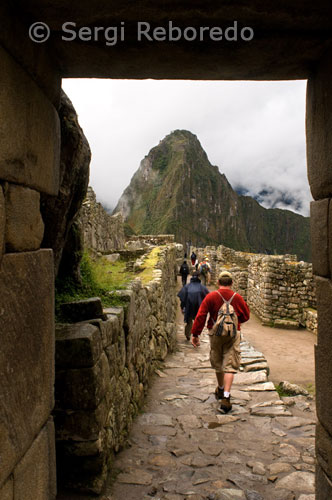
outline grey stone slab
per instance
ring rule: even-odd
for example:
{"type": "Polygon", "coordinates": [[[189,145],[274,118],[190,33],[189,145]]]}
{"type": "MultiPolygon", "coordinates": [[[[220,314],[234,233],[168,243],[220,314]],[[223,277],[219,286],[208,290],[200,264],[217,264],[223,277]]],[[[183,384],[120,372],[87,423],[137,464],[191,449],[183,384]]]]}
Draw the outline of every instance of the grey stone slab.
{"type": "Polygon", "coordinates": [[[1,500],[14,500],[14,483],[12,475],[0,488],[0,496],[1,500]]]}
{"type": "Polygon", "coordinates": [[[174,427],[173,419],[171,416],[159,413],[145,413],[139,417],[138,422],[142,425],[148,425],[167,426],[174,427]]]}
{"type": "Polygon", "coordinates": [[[308,425],[315,425],[317,420],[313,419],[307,419],[300,417],[293,416],[291,417],[276,418],[276,421],[280,424],[285,428],[289,430],[294,428],[307,426],[308,425]]]}
{"type": "Polygon", "coordinates": [[[246,499],[244,491],[238,489],[228,488],[221,488],[216,491],[215,496],[216,500],[246,500],[246,499]]]}
{"type": "Polygon", "coordinates": [[[141,426],[141,430],[144,434],[148,435],[161,436],[174,436],[177,434],[177,430],[173,427],[163,426],[141,426]]]}
{"type": "Polygon", "coordinates": [[[58,114],[55,108],[42,91],[23,68],[17,64],[7,51],[1,48],[0,52],[1,62],[0,86],[2,90],[0,104],[2,116],[6,116],[6,120],[2,120],[0,126],[1,147],[0,156],[0,178],[16,184],[23,185],[51,195],[57,195],[59,187],[60,126],[58,114]]]}
{"type": "Polygon", "coordinates": [[[198,443],[192,441],[182,437],[179,437],[175,440],[168,440],[167,443],[166,447],[169,452],[178,457],[196,452],[198,451],[198,443]]]}
{"type": "Polygon", "coordinates": [[[121,473],[117,476],[117,481],[121,483],[140,485],[148,485],[152,484],[153,478],[151,474],[147,472],[142,469],[137,469],[129,472],[125,472],[121,473]]]}
{"type": "Polygon", "coordinates": [[[217,456],[221,453],[224,447],[224,445],[220,443],[199,443],[198,447],[202,452],[202,453],[206,455],[217,456]]]}
{"type": "Polygon", "coordinates": [[[21,252],[40,249],[44,231],[44,225],[40,211],[40,193],[34,190],[21,186],[9,184],[5,194],[5,212],[6,216],[5,235],[5,247],[7,252],[21,252]]]}
{"type": "Polygon", "coordinates": [[[301,472],[297,471],[290,474],[280,479],[276,483],[276,488],[282,488],[293,491],[304,493],[314,493],[315,489],[314,485],[315,481],[315,475],[309,472],[301,472]]]}
{"type": "Polygon", "coordinates": [[[250,411],[251,415],[260,416],[268,416],[272,417],[287,416],[292,416],[292,413],[288,410],[282,405],[278,405],[280,406],[267,406],[251,408],[250,411]]]}
{"type": "Polygon", "coordinates": [[[239,373],[235,374],[234,379],[234,385],[250,385],[259,383],[263,383],[267,382],[267,375],[265,370],[264,370],[252,373],[239,373]]]}
{"type": "Polygon", "coordinates": [[[50,498],[49,481],[50,472],[49,467],[49,441],[46,427],[44,427],[34,441],[29,449],[14,470],[14,496],[15,500],[45,500],[45,498],[50,498]]]}
{"type": "Polygon", "coordinates": [[[1,265],[2,256],[4,251],[5,231],[6,214],[5,211],[5,200],[2,187],[0,184],[0,263],[1,265]]]}
{"type": "Polygon", "coordinates": [[[276,462],[269,465],[268,468],[271,474],[275,475],[292,470],[292,466],[290,464],[281,462],[276,462]]]}
{"type": "Polygon", "coordinates": [[[178,415],[177,420],[183,428],[184,430],[189,429],[197,429],[201,427],[202,427],[202,423],[199,418],[195,415],[190,415],[184,414],[186,415],[178,415]]]}
{"type": "Polygon", "coordinates": [[[56,325],[56,342],[55,361],[57,368],[72,368],[91,367],[97,362],[101,354],[102,350],[101,334],[99,328],[90,324],[69,324],[67,325],[56,325]]]}
{"type": "Polygon", "coordinates": [[[158,454],[154,454],[149,456],[148,461],[149,464],[154,466],[166,468],[175,468],[176,466],[176,462],[174,458],[168,454],[164,453],[160,453],[158,454]]]}
{"type": "Polygon", "coordinates": [[[55,387],[56,409],[63,410],[67,409],[76,410],[93,410],[99,406],[105,395],[111,393],[111,381],[108,361],[104,351],[95,365],[89,368],[61,370],[56,373],[55,387]]]}
{"type": "Polygon", "coordinates": [[[233,400],[234,399],[246,401],[250,401],[252,399],[250,395],[246,392],[245,391],[237,390],[233,389],[231,395],[233,400]]]}
{"type": "Polygon", "coordinates": [[[32,441],[47,420],[54,405],[54,304],[53,260],[51,250],[42,250],[35,252],[4,254],[0,269],[0,291],[1,303],[0,326],[1,338],[0,361],[0,400],[5,402],[5,407],[0,404],[0,446],[2,458],[0,470],[0,485],[7,478],[14,466],[26,452],[32,441]]]}
{"type": "Polygon", "coordinates": [[[264,382],[262,383],[258,383],[255,385],[249,385],[245,387],[242,388],[243,391],[251,392],[270,391],[275,391],[275,387],[273,383],[271,382],[264,382]]]}

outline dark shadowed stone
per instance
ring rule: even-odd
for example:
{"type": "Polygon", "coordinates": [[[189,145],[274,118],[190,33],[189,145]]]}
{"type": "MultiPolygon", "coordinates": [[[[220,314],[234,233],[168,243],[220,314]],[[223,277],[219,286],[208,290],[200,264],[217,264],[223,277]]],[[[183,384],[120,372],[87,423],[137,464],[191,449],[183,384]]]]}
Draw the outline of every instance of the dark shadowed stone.
{"type": "Polygon", "coordinates": [[[56,432],[56,438],[59,440],[73,439],[80,440],[94,440],[98,439],[101,430],[105,425],[109,409],[104,398],[103,400],[96,409],[87,411],[57,410],[54,411],[54,416],[56,432]]]}
{"type": "Polygon", "coordinates": [[[34,190],[21,186],[12,184],[8,184],[5,194],[6,222],[5,231],[5,246],[7,252],[19,252],[32,250],[36,250],[40,248],[44,232],[44,226],[40,211],[40,193],[34,190]]]}
{"type": "Polygon", "coordinates": [[[55,391],[56,407],[59,409],[71,409],[75,410],[82,409],[93,410],[99,405],[107,390],[110,390],[109,366],[106,355],[103,352],[97,363],[92,368],[73,369],[60,371],[56,374],[55,391]]]}
{"type": "Polygon", "coordinates": [[[332,496],[332,478],[326,475],[324,471],[320,466],[321,465],[317,464],[316,469],[316,498],[319,499],[329,500],[332,496]]]}
{"type": "Polygon", "coordinates": [[[92,298],[76,301],[65,303],[60,306],[62,315],[66,321],[77,322],[98,318],[104,319],[104,315],[102,306],[101,299],[97,297],[92,297],[92,298]]]}
{"type": "Polygon", "coordinates": [[[149,485],[152,483],[153,477],[152,475],[145,471],[136,469],[129,472],[125,472],[118,475],[117,477],[117,481],[121,483],[131,484],[142,485],[149,485]]]}
{"type": "Polygon", "coordinates": [[[90,324],[84,324],[62,325],[56,325],[56,343],[55,360],[57,369],[66,368],[71,368],[92,367],[98,360],[102,351],[101,340],[101,336],[99,328],[90,324]]]}
{"type": "MultiPolygon", "coordinates": [[[[76,112],[71,102],[62,90],[59,113],[61,128],[60,186],[59,194],[56,196],[41,195],[41,210],[45,226],[45,231],[42,246],[48,248],[52,248],[54,253],[54,259],[55,273],[57,274],[59,267],[63,249],[72,223],[85,197],[87,191],[89,176],[89,167],[91,155],[90,148],[82,130],[79,125],[76,112]]],[[[72,249],[74,254],[78,251],[76,262],[80,262],[81,248],[76,249],[72,249]]],[[[78,270],[74,268],[73,275],[78,275],[78,270]]],[[[68,265],[64,264],[63,267],[68,270],[68,265]]]]}
{"type": "Polygon", "coordinates": [[[246,500],[265,500],[263,496],[259,493],[255,491],[245,490],[245,496],[246,500]]]}
{"type": "Polygon", "coordinates": [[[332,458],[332,440],[331,436],[324,428],[319,422],[316,427],[316,448],[317,460],[319,464],[322,468],[326,474],[331,476],[332,458]]]}
{"type": "MultiPolygon", "coordinates": [[[[7,118],[0,123],[1,148],[0,153],[0,178],[9,182],[26,186],[38,191],[56,195],[59,188],[59,175],[58,168],[60,144],[59,123],[58,115],[55,108],[47,98],[45,94],[27,73],[25,63],[20,66],[17,61],[26,61],[27,47],[21,39],[19,54],[14,60],[4,48],[5,44],[3,39],[0,54],[1,61],[0,86],[2,90],[0,98],[1,115],[7,118]],[[24,51],[21,49],[24,44],[24,51]]],[[[18,39],[19,31],[15,36],[12,31],[14,26],[19,30],[18,26],[7,19],[5,23],[7,28],[11,30],[11,39],[9,43],[11,47],[18,39]]],[[[40,70],[43,74],[52,72],[44,68],[41,58],[36,65],[36,59],[34,54],[34,67],[40,66],[40,70]]]]}
{"type": "Polygon", "coordinates": [[[14,500],[14,484],[13,477],[11,476],[0,489],[0,498],[3,500],[14,500]]]}
{"type": "Polygon", "coordinates": [[[318,200],[320,201],[311,202],[310,207],[310,224],[311,232],[312,252],[313,274],[325,277],[330,277],[329,258],[328,237],[329,221],[329,209],[330,199],[318,200]]]}
{"type": "Polygon", "coordinates": [[[32,439],[46,422],[53,407],[54,371],[54,301],[53,261],[51,250],[41,250],[36,252],[4,254],[0,269],[0,326],[1,338],[0,361],[0,448],[1,452],[0,485],[4,481],[31,444],[32,439]]]}
{"type": "Polygon", "coordinates": [[[18,500],[43,500],[46,498],[51,498],[50,493],[49,474],[50,476],[49,465],[49,443],[47,429],[45,426],[36,438],[27,452],[14,470],[14,498],[18,500]]]}
{"type": "Polygon", "coordinates": [[[1,265],[1,261],[4,250],[4,244],[5,226],[5,222],[6,218],[5,213],[5,200],[4,198],[2,186],[0,184],[0,263],[1,265]]]}
{"type": "Polygon", "coordinates": [[[315,370],[316,394],[317,416],[331,436],[332,434],[332,413],[329,409],[332,408],[332,385],[330,382],[332,378],[332,365],[331,361],[332,343],[332,330],[331,326],[332,308],[332,282],[327,279],[318,277],[316,280],[317,306],[319,322],[318,325],[318,343],[315,347],[315,370]]]}
{"type": "MultiPolygon", "coordinates": [[[[315,200],[320,200],[325,198],[329,198],[332,194],[332,175],[331,171],[332,143],[331,136],[332,96],[331,87],[332,75],[331,71],[332,65],[331,59],[328,55],[322,59],[317,71],[308,81],[307,92],[307,109],[306,116],[307,138],[307,152],[308,176],[312,195],[315,200]]],[[[319,227],[313,230],[319,234],[319,227]]],[[[326,244],[324,238],[322,244],[326,244]]]]}

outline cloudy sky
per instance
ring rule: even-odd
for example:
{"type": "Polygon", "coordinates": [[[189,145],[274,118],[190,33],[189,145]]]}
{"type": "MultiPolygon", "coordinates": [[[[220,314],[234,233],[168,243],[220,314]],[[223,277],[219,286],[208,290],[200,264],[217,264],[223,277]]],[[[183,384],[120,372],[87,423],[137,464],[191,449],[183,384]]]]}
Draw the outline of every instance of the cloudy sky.
{"type": "Polygon", "coordinates": [[[197,136],[211,163],[218,166],[220,171],[225,174],[232,186],[244,193],[254,196],[266,207],[288,208],[308,216],[311,197],[307,181],[305,149],[305,81],[283,82],[232,82],[129,80],[71,80],[63,80],[63,88],[73,102],[79,116],[79,121],[90,144],[92,155],[90,182],[96,193],[98,200],[113,208],[146,154],[168,134],[175,129],[187,129],[197,136]]]}

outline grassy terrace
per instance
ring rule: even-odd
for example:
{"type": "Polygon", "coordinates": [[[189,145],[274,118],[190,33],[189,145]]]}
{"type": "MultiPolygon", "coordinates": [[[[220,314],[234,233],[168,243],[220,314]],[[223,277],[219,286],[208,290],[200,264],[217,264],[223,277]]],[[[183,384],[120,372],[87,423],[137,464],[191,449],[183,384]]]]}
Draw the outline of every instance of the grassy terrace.
{"type": "Polygon", "coordinates": [[[128,260],[121,258],[117,261],[113,263],[109,261],[104,257],[94,258],[85,250],[81,263],[81,269],[82,283],[78,284],[69,279],[56,280],[55,289],[55,308],[56,320],[61,322],[60,305],[66,302],[85,299],[96,296],[100,298],[104,307],[118,306],[122,306],[122,301],[115,291],[125,289],[134,278],[140,278],[144,285],[153,279],[153,272],[159,259],[161,247],[155,247],[148,253],[142,257],[143,263],[141,267],[138,271],[134,272],[129,264],[128,260]]]}

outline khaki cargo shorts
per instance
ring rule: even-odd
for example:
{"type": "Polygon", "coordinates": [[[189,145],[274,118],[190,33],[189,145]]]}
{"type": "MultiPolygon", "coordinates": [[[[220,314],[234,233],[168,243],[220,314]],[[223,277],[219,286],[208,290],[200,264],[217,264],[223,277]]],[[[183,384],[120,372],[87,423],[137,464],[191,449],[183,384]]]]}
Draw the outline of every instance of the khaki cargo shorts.
{"type": "Polygon", "coordinates": [[[241,338],[240,331],[237,331],[235,339],[233,339],[227,336],[216,336],[209,333],[210,345],[210,359],[211,367],[217,372],[236,373],[241,363],[240,344],[241,338]]]}

